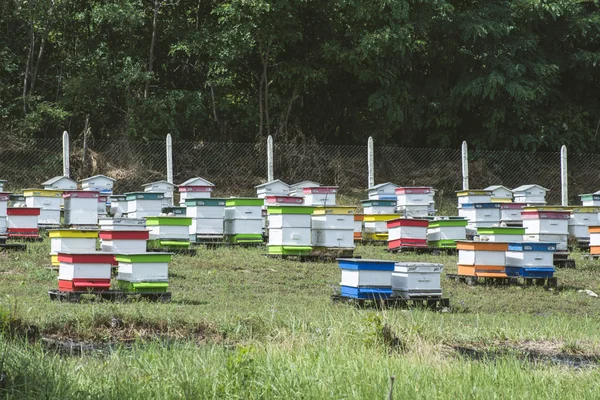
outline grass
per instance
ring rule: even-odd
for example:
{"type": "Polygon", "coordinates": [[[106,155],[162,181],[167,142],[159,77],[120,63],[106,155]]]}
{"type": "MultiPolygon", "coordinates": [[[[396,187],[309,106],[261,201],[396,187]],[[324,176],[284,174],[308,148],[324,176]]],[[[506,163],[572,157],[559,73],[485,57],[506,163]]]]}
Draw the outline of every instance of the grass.
{"type": "MultiPolygon", "coordinates": [[[[77,304],[50,302],[46,290],[56,287],[56,273],[43,267],[49,264],[49,242],[29,244],[27,253],[0,253],[0,281],[3,289],[0,304],[2,367],[7,374],[6,396],[60,398],[386,398],[391,374],[396,376],[395,398],[592,398],[600,396],[600,373],[596,359],[600,354],[600,300],[577,291],[584,288],[600,293],[600,274],[594,261],[585,261],[576,253],[577,269],[557,271],[559,289],[550,291],[537,287],[470,287],[443,278],[443,288],[453,307],[452,312],[432,312],[424,310],[383,310],[357,309],[328,300],[339,283],[339,270],[334,263],[303,263],[265,258],[263,249],[200,249],[195,257],[176,256],[171,266],[170,288],[174,295],[172,304],[137,303],[125,304],[97,303],[77,304]],[[47,350],[43,340],[27,340],[26,333],[53,340],[91,343],[103,350],[74,357],[47,350]],[[557,357],[593,360],[582,366],[555,362],[557,357]]],[[[446,272],[456,271],[456,256],[393,255],[376,246],[358,246],[356,253],[362,257],[443,262],[446,272]]]]}

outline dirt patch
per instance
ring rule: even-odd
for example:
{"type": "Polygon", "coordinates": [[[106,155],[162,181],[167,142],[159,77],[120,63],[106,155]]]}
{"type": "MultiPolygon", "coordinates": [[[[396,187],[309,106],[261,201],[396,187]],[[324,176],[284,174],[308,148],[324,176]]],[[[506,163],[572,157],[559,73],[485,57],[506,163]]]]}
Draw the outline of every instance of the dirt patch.
{"type": "Polygon", "coordinates": [[[525,341],[516,343],[505,341],[501,341],[488,346],[482,346],[474,344],[468,345],[462,344],[449,346],[450,353],[456,356],[469,359],[476,361],[493,362],[498,359],[512,356],[520,360],[533,364],[555,365],[578,369],[589,368],[596,368],[600,367],[600,355],[593,353],[586,353],[580,346],[569,345],[559,341],[525,341]]]}

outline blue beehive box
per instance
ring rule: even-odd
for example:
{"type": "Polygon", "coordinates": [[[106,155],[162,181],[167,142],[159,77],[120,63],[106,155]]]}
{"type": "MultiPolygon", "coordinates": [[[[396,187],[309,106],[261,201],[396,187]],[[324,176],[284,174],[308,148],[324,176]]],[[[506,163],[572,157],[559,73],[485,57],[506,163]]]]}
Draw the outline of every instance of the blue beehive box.
{"type": "Polygon", "coordinates": [[[342,272],[341,285],[341,295],[345,297],[360,299],[384,299],[389,298],[392,294],[391,279],[391,275],[394,270],[395,262],[387,260],[349,259],[338,259],[338,265],[342,272]]]}
{"type": "Polygon", "coordinates": [[[517,243],[509,243],[506,255],[506,275],[516,277],[520,276],[526,278],[552,278],[555,270],[553,263],[553,255],[556,250],[556,243],[536,242],[521,242],[517,243]]]}

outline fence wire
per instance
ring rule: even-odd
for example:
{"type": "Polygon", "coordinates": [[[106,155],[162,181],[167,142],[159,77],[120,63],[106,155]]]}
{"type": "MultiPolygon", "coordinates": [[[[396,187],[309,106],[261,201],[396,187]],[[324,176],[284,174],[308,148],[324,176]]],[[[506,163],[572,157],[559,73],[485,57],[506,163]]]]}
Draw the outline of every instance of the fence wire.
{"type": "MultiPolygon", "coordinates": [[[[267,142],[248,143],[183,142],[174,140],[173,145],[174,183],[178,184],[192,177],[200,176],[216,184],[215,196],[255,196],[254,186],[267,181],[267,142]]],[[[166,179],[166,146],[164,141],[113,141],[88,139],[85,150],[81,137],[70,142],[70,165],[71,177],[77,180],[97,174],[102,174],[116,178],[114,193],[142,190],[142,184],[166,179]]],[[[325,185],[340,186],[340,196],[347,196],[351,199],[365,198],[368,182],[367,146],[340,146],[287,143],[274,143],[274,177],[291,184],[306,180],[313,180],[325,185]]],[[[456,149],[417,149],[388,146],[375,146],[375,183],[390,182],[405,186],[432,186],[438,190],[437,201],[455,204],[454,191],[462,189],[461,151],[456,149]]],[[[549,204],[559,204],[561,198],[560,153],[541,153],[469,150],[469,188],[477,189],[497,184],[513,188],[524,184],[535,183],[550,189],[547,199],[549,204]]],[[[17,192],[25,188],[40,187],[45,180],[62,174],[62,139],[14,139],[4,142],[0,150],[0,179],[8,180],[5,190],[17,192]]],[[[569,204],[580,204],[578,194],[600,191],[600,154],[570,154],[568,160],[569,204]]]]}

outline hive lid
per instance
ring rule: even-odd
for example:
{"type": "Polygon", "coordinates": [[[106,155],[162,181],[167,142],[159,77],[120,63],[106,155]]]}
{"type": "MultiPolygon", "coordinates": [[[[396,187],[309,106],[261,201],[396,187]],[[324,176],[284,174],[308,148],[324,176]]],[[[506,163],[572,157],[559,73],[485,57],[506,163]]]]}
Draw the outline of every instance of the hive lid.
{"type": "Polygon", "coordinates": [[[525,228],[519,227],[477,227],[478,234],[490,235],[493,234],[508,234],[521,235],[525,234],[525,228]]]}
{"type": "Polygon", "coordinates": [[[185,201],[185,205],[189,207],[190,206],[218,206],[225,207],[226,203],[226,199],[220,198],[207,198],[205,199],[186,199],[185,201]]]}
{"type": "Polygon", "coordinates": [[[447,220],[435,220],[429,221],[429,228],[448,227],[465,227],[469,224],[467,219],[449,219],[447,220]]]}
{"type": "Polygon", "coordinates": [[[427,228],[429,225],[429,219],[407,218],[401,217],[391,220],[387,220],[387,227],[390,228],[406,226],[407,227],[418,227],[427,228]]]}
{"type": "Polygon", "coordinates": [[[63,191],[61,190],[49,189],[24,189],[23,193],[24,197],[50,197],[59,198],[63,196],[63,191]]]}
{"type": "Polygon", "coordinates": [[[257,185],[253,188],[259,188],[266,187],[278,184],[280,184],[284,185],[289,188],[291,186],[286,183],[278,179],[276,180],[275,180],[257,185]]]}
{"type": "Polygon", "coordinates": [[[500,209],[501,207],[501,203],[464,203],[460,205],[461,208],[468,209],[478,209],[493,208],[500,209]]]}
{"type": "Polygon", "coordinates": [[[365,259],[341,258],[337,258],[339,269],[364,270],[394,271],[395,261],[387,260],[365,259]]]}
{"type": "Polygon", "coordinates": [[[367,222],[382,222],[398,218],[400,214],[365,214],[364,217],[364,221],[367,222]]]}
{"type": "Polygon", "coordinates": [[[455,192],[458,197],[469,196],[483,195],[486,196],[492,196],[492,192],[490,190],[476,189],[472,189],[470,190],[460,190],[455,192]]]}
{"type": "Polygon", "coordinates": [[[396,262],[395,265],[395,270],[399,269],[400,268],[405,268],[409,269],[412,268],[416,269],[421,268],[437,268],[441,271],[442,268],[443,270],[443,264],[437,263],[415,262],[396,262]]]}
{"type": "Polygon", "coordinates": [[[158,226],[162,225],[167,226],[190,226],[192,223],[192,217],[172,216],[153,216],[151,217],[146,217],[146,226],[158,226]]]}
{"type": "Polygon", "coordinates": [[[232,198],[226,199],[226,206],[260,206],[264,205],[264,199],[256,198],[243,198],[239,197],[237,198],[232,198]]]}
{"type": "Polygon", "coordinates": [[[98,230],[92,229],[51,229],[53,230],[48,230],[48,234],[50,238],[98,238],[98,230]]]}
{"type": "Polygon", "coordinates": [[[518,242],[514,243],[508,243],[508,251],[534,251],[536,252],[541,251],[552,252],[556,251],[556,247],[557,243],[543,242],[518,242]]]}
{"type": "Polygon", "coordinates": [[[164,194],[159,192],[127,192],[129,193],[125,193],[127,202],[128,201],[139,200],[161,200],[164,198],[164,194]]]}
{"type": "Polygon", "coordinates": [[[361,200],[362,206],[365,207],[394,207],[398,204],[396,200],[361,200]]]}
{"type": "Polygon", "coordinates": [[[314,207],[310,206],[275,206],[267,205],[267,213],[270,215],[288,214],[305,215],[309,215],[313,214],[314,207]]]}
{"type": "Polygon", "coordinates": [[[115,257],[117,262],[136,263],[149,263],[166,262],[170,262],[172,258],[173,253],[165,252],[150,252],[146,253],[139,253],[117,254],[115,257]]]}

